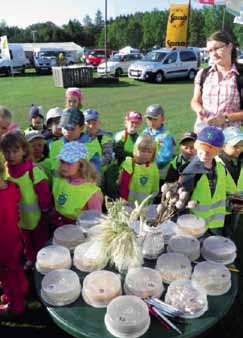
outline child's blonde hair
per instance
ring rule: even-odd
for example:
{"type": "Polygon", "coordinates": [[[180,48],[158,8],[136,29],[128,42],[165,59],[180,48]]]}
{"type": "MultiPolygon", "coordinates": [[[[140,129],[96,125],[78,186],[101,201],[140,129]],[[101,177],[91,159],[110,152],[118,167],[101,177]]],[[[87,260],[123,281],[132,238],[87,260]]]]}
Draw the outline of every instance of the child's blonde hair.
{"type": "Polygon", "coordinates": [[[23,149],[25,154],[24,156],[24,160],[30,159],[31,158],[32,160],[31,155],[30,146],[25,137],[20,131],[17,131],[9,133],[5,135],[4,135],[1,141],[1,148],[3,152],[7,151],[10,149],[17,149],[21,148],[23,149]]]}
{"type": "Polygon", "coordinates": [[[152,161],[154,161],[156,154],[156,150],[157,150],[155,141],[153,139],[149,134],[145,134],[147,135],[142,135],[138,137],[134,145],[133,154],[134,159],[136,160],[136,159],[139,155],[139,151],[148,149],[152,150],[153,154],[151,160],[152,161]]]}

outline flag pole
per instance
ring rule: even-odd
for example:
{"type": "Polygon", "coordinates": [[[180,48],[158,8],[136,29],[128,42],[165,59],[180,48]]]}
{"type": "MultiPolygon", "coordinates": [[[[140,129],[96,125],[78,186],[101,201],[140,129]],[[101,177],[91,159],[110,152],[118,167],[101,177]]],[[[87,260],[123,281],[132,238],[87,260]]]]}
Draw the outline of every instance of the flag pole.
{"type": "Polygon", "coordinates": [[[224,29],[225,23],[225,19],[226,5],[224,5],[223,15],[222,20],[222,32],[224,29]]]}
{"type": "Polygon", "coordinates": [[[188,19],[187,34],[187,44],[186,44],[188,48],[189,38],[189,24],[191,9],[191,0],[189,0],[188,6],[189,4],[188,13],[188,19]]]}

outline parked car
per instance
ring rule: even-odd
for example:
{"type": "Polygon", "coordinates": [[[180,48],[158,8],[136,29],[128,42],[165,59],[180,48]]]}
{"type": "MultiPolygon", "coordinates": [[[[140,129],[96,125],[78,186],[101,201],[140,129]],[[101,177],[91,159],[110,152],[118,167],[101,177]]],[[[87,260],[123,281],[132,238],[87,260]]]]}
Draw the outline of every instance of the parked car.
{"type": "Polygon", "coordinates": [[[172,48],[174,49],[160,48],[162,49],[154,50],[149,53],[140,61],[135,62],[130,66],[128,70],[128,74],[129,78],[141,80],[150,80],[154,81],[158,83],[162,83],[165,79],[176,78],[180,78],[187,77],[191,80],[193,80],[200,66],[200,58],[198,57],[198,53],[195,52],[193,48],[172,48]]]}
{"type": "Polygon", "coordinates": [[[107,61],[107,63],[104,62],[100,64],[97,68],[97,70],[98,74],[102,75],[106,74],[113,75],[117,77],[119,77],[124,74],[127,74],[129,66],[136,61],[142,59],[142,53],[138,53],[120,54],[119,53],[114,55],[107,61]]]}
{"type": "MultiPolygon", "coordinates": [[[[85,58],[85,64],[94,66],[95,67],[96,67],[101,63],[106,60],[105,49],[94,49],[90,51],[85,58]]],[[[107,56],[110,54],[108,53],[106,54],[108,54],[107,56]]]]}

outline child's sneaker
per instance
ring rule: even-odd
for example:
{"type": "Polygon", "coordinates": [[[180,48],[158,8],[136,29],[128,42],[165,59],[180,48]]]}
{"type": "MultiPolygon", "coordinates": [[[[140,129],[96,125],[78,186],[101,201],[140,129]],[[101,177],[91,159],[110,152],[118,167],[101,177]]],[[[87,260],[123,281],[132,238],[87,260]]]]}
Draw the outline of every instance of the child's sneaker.
{"type": "Polygon", "coordinates": [[[6,314],[8,311],[9,305],[7,304],[0,304],[0,316],[2,314],[6,314]]]}
{"type": "Polygon", "coordinates": [[[5,303],[9,303],[9,298],[6,294],[2,294],[0,298],[0,300],[1,302],[7,304],[5,303]]]}

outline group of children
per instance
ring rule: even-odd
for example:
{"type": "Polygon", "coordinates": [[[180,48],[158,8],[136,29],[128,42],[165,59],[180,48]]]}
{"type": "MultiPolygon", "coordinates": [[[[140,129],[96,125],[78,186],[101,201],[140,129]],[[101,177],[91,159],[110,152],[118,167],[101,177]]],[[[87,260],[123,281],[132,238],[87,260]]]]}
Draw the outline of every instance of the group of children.
{"type": "Polygon", "coordinates": [[[145,112],[147,127],[140,134],[137,129],[142,126],[143,116],[139,111],[128,111],[125,115],[125,129],[114,134],[101,129],[99,112],[91,108],[81,112],[83,95],[78,88],[69,88],[66,92],[66,109],[55,107],[47,112],[45,124],[42,107],[33,105],[30,110],[30,124],[23,134],[11,127],[11,113],[5,107],[0,107],[0,201],[1,205],[0,216],[1,245],[0,262],[0,279],[4,291],[1,297],[0,314],[4,312],[20,313],[24,311],[25,298],[28,292],[28,283],[23,270],[33,267],[38,250],[44,246],[56,227],[74,222],[83,210],[91,209],[101,212],[103,207],[103,195],[114,196],[109,189],[109,184],[118,188],[115,197],[120,197],[125,204],[132,204],[136,201],[140,202],[150,194],[158,196],[162,183],[178,181],[190,194],[190,199],[197,201],[193,213],[204,218],[210,231],[215,234],[221,234],[232,237],[238,223],[239,213],[226,211],[227,194],[243,194],[242,161],[243,133],[238,127],[230,127],[222,131],[214,127],[205,127],[198,135],[187,131],[180,140],[180,153],[175,157],[175,139],[165,126],[165,116],[163,108],[157,104],[149,105],[145,112]],[[25,258],[23,266],[23,252],[25,258]]]}

